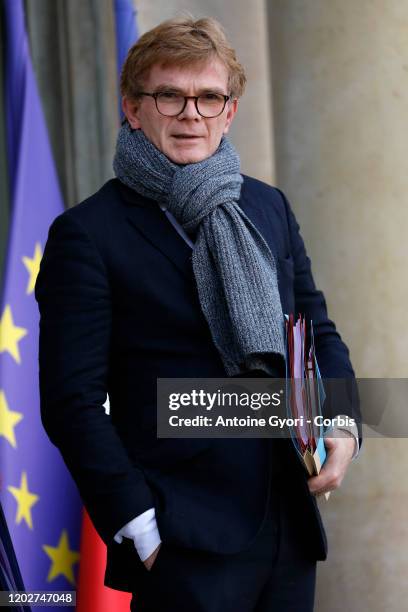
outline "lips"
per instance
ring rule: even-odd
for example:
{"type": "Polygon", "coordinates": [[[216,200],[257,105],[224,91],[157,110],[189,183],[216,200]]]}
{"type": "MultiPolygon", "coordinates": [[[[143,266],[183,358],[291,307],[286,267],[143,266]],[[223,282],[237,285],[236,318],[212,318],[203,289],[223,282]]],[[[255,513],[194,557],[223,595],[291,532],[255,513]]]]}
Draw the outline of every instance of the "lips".
{"type": "Polygon", "coordinates": [[[172,136],[178,139],[195,139],[200,138],[202,137],[198,135],[184,134],[175,134],[172,136]]]}

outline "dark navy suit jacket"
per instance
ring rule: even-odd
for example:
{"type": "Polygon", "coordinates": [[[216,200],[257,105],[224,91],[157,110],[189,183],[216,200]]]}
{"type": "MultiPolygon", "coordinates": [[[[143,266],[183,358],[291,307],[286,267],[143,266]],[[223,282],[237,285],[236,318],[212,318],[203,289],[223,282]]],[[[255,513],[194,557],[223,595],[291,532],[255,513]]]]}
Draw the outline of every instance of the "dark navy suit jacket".
{"type": "MultiPolygon", "coordinates": [[[[150,201],[113,179],[87,200],[61,214],[51,226],[36,285],[36,297],[41,312],[39,361],[42,421],[49,436],[61,452],[99,534],[108,546],[107,585],[135,591],[136,569],[142,565],[130,539],[119,545],[112,540],[117,531],[133,518],[154,505],[161,539],[166,542],[204,550],[225,553],[237,552],[248,546],[260,527],[266,508],[271,457],[270,440],[232,439],[158,439],[156,435],[156,381],[158,377],[225,377],[225,372],[199,304],[191,263],[191,250],[155,203],[150,201]],[[108,391],[110,400],[110,417],[102,409],[108,391]]],[[[279,290],[284,313],[302,313],[314,322],[317,356],[323,377],[354,377],[347,349],[327,315],[324,297],[315,287],[310,266],[296,220],[282,191],[245,176],[239,204],[265,238],[277,260],[279,290]]],[[[325,559],[327,545],[316,502],[308,492],[305,474],[291,447],[287,447],[288,476],[309,540],[307,547],[314,559],[325,559]]],[[[339,413],[347,414],[347,408],[341,405],[339,413]]]]}

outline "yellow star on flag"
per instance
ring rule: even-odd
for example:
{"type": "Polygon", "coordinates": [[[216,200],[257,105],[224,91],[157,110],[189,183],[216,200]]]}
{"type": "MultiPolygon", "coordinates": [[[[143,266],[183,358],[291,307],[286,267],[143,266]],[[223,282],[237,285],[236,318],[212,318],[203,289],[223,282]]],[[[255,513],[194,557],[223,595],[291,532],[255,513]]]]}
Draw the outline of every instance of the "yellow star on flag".
{"type": "Polygon", "coordinates": [[[27,481],[27,474],[23,470],[20,483],[20,488],[9,486],[7,487],[18,503],[16,518],[16,524],[19,524],[24,519],[30,529],[33,529],[31,510],[32,506],[39,501],[39,496],[29,491],[27,481]]]}
{"type": "Polygon", "coordinates": [[[35,245],[35,249],[34,254],[32,258],[25,256],[22,257],[22,260],[25,266],[29,273],[29,279],[26,291],[27,295],[32,293],[34,290],[36,280],[39,270],[42,257],[42,251],[40,243],[37,242],[35,245]]]}
{"type": "Polygon", "coordinates": [[[71,584],[75,585],[75,580],[72,566],[80,559],[80,553],[70,550],[67,531],[64,529],[61,534],[61,536],[57,547],[55,547],[44,545],[43,548],[46,553],[50,558],[52,563],[47,579],[48,583],[61,574],[64,575],[71,584]]]}
{"type": "Polygon", "coordinates": [[[0,353],[8,351],[19,365],[21,362],[18,343],[28,332],[27,329],[20,327],[14,325],[11,309],[9,305],[6,305],[2,316],[0,320],[0,353]]]}
{"type": "Polygon", "coordinates": [[[16,448],[17,446],[15,435],[14,428],[23,418],[23,414],[9,409],[5,394],[1,389],[0,391],[0,436],[4,436],[8,440],[12,447],[16,448]]]}

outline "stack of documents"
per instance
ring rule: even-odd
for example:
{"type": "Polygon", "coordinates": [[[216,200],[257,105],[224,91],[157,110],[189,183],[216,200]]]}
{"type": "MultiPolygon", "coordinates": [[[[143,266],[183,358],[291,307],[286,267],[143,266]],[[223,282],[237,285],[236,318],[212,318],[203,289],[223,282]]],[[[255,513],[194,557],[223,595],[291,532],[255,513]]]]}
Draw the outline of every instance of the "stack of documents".
{"type": "Polygon", "coordinates": [[[297,454],[310,476],[319,474],[326,457],[324,442],[324,427],[316,422],[316,417],[322,415],[322,409],[325,398],[325,393],[316,357],[315,350],[312,321],[310,321],[309,332],[310,338],[307,338],[307,328],[305,319],[300,315],[296,322],[292,314],[286,316],[286,342],[287,349],[286,362],[286,395],[287,417],[293,425],[289,427],[290,432],[297,454]]]}

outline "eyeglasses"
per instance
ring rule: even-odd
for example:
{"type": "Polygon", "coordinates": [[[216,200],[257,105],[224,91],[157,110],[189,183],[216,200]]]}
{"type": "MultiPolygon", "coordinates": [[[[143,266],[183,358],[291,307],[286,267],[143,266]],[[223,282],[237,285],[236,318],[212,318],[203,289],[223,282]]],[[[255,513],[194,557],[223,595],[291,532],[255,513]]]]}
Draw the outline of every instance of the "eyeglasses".
{"type": "Polygon", "coordinates": [[[162,92],[152,93],[140,92],[139,95],[152,97],[155,101],[157,111],[162,115],[169,117],[175,117],[183,112],[189,99],[194,100],[197,112],[204,118],[213,118],[218,116],[224,111],[227,101],[231,99],[231,96],[215,93],[208,93],[197,96],[186,96],[173,92],[162,92]]]}

